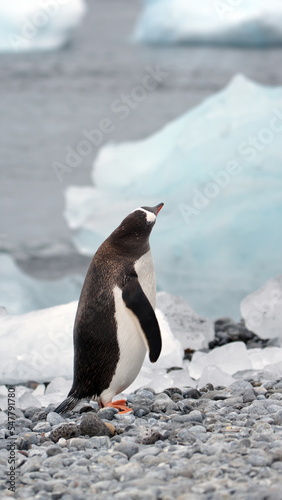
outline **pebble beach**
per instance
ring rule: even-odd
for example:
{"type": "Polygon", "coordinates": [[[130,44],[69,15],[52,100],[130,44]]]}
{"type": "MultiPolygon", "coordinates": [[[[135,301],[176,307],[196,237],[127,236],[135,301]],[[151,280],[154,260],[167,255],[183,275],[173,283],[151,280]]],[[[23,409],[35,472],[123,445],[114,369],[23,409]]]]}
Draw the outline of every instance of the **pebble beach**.
{"type": "Polygon", "coordinates": [[[237,381],[227,388],[208,385],[200,389],[190,388],[184,389],[170,388],[157,395],[151,388],[141,389],[128,396],[128,404],[133,411],[122,415],[110,408],[98,409],[97,402],[81,403],[73,413],[62,416],[54,412],[55,404],[43,409],[31,407],[24,411],[16,408],[12,437],[8,422],[2,424],[0,432],[0,478],[1,498],[5,500],[12,497],[43,500],[48,499],[77,500],[97,498],[108,499],[216,500],[233,498],[243,500],[276,500],[281,498],[282,444],[282,379],[265,383],[252,380],[237,381]],[[9,490],[8,459],[14,456],[12,450],[17,450],[15,454],[15,472],[16,494],[9,490]]]}

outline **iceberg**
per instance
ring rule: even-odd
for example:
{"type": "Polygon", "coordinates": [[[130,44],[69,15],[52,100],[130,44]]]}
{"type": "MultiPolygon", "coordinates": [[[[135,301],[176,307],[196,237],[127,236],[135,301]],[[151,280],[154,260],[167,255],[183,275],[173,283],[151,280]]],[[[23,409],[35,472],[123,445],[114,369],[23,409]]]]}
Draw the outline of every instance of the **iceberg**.
{"type": "Polygon", "coordinates": [[[237,74],[227,87],[146,139],[124,144],[108,144],[101,148],[94,163],[92,175],[93,186],[82,187],[71,186],[66,189],[65,217],[73,233],[74,244],[81,253],[91,255],[126,214],[138,206],[151,205],[160,200],[166,203],[151,240],[159,290],[184,297],[197,313],[207,318],[229,316],[238,319],[240,300],[268,279],[281,273],[281,256],[282,234],[279,230],[282,218],[281,194],[282,190],[281,147],[282,125],[282,87],[265,87],[237,74]]]}
{"type": "Polygon", "coordinates": [[[67,277],[57,280],[44,281],[35,279],[22,272],[16,264],[11,256],[7,254],[0,254],[0,318],[1,316],[1,307],[5,308],[9,314],[23,314],[34,310],[46,308],[65,303],[70,302],[78,298],[83,281],[82,276],[73,276],[67,277]]]}
{"type": "Polygon", "coordinates": [[[134,32],[133,39],[140,42],[165,44],[176,43],[241,46],[245,47],[252,46],[264,47],[282,44],[282,4],[276,0],[267,1],[263,0],[248,1],[242,0],[188,0],[145,0],[145,5],[134,32]]]}
{"type": "Polygon", "coordinates": [[[280,275],[276,278],[268,281],[258,290],[250,294],[242,300],[240,308],[242,316],[248,329],[252,331],[262,338],[267,339],[274,338],[278,338],[282,339],[282,275],[280,275]]]}
{"type": "Polygon", "coordinates": [[[84,0],[14,0],[10,3],[5,0],[0,0],[0,52],[21,52],[39,50],[51,50],[59,48],[65,45],[69,40],[73,31],[80,23],[86,9],[84,0]]]}

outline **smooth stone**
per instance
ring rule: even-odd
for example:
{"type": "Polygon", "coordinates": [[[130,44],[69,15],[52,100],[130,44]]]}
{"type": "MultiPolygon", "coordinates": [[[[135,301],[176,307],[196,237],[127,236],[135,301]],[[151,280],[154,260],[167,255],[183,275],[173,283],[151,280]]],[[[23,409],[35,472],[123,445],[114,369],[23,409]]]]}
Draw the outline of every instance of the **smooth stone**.
{"type": "Polygon", "coordinates": [[[41,461],[36,457],[37,458],[31,458],[29,459],[21,466],[20,471],[21,475],[25,474],[26,473],[35,471],[39,471],[42,465],[41,461]]]}
{"type": "Polygon", "coordinates": [[[202,423],[203,419],[203,416],[200,411],[196,410],[194,410],[185,416],[189,418],[187,418],[187,421],[197,422],[202,423]]]}
{"type": "Polygon", "coordinates": [[[53,425],[57,425],[65,422],[65,420],[60,414],[51,411],[51,412],[48,413],[46,421],[47,420],[53,427],[53,425]]]}
{"type": "Polygon", "coordinates": [[[54,456],[58,454],[62,453],[62,448],[59,446],[52,445],[50,446],[46,449],[46,452],[48,457],[50,456],[54,456]]]}
{"type": "Polygon", "coordinates": [[[51,427],[51,424],[48,422],[39,422],[33,427],[33,431],[41,433],[50,431],[51,427]]]}
{"type": "Polygon", "coordinates": [[[243,402],[245,403],[255,401],[253,400],[257,399],[254,392],[252,388],[248,389],[243,393],[243,402]]]}
{"type": "Polygon", "coordinates": [[[128,458],[129,459],[134,455],[139,452],[139,448],[135,443],[127,442],[123,442],[116,445],[115,449],[121,453],[125,454],[128,458]]]}

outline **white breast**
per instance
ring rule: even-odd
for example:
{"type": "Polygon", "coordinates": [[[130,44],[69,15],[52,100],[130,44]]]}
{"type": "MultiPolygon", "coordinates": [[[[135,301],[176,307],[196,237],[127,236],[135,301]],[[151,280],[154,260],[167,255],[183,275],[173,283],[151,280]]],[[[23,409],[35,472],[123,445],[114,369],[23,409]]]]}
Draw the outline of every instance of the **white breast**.
{"type": "Polygon", "coordinates": [[[156,281],[154,267],[150,250],[138,260],[135,264],[135,270],[138,276],[139,282],[145,294],[149,300],[153,308],[155,309],[156,303],[156,281]]]}
{"type": "MultiPolygon", "coordinates": [[[[111,401],[114,396],[127,388],[136,378],[142,366],[145,356],[147,347],[144,334],[142,330],[139,322],[134,314],[126,307],[122,298],[122,291],[117,285],[114,289],[115,311],[115,315],[117,326],[117,334],[120,352],[120,357],[117,365],[116,370],[109,387],[101,393],[101,398],[104,403],[111,401]]],[[[153,264],[150,251],[135,263],[135,268],[141,287],[151,303],[153,308],[155,308],[156,296],[156,285],[153,264]]]]}

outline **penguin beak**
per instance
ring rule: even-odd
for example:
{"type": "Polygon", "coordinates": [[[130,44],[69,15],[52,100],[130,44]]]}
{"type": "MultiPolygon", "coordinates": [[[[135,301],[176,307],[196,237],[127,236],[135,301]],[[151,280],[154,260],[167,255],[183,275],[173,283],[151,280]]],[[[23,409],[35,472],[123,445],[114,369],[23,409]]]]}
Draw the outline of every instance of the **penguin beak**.
{"type": "Polygon", "coordinates": [[[164,203],[161,203],[159,204],[153,208],[153,212],[155,213],[156,216],[158,214],[164,205],[164,203]]]}

